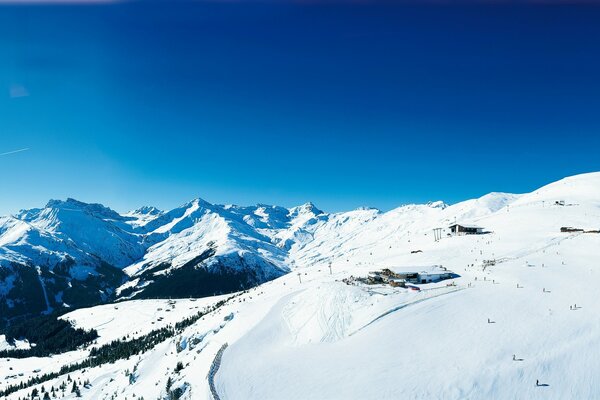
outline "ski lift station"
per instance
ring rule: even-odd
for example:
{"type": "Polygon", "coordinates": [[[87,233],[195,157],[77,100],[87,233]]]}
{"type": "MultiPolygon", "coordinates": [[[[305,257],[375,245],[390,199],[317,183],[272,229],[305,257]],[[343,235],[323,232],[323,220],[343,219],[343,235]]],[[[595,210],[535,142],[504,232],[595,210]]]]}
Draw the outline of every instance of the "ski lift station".
{"type": "Polygon", "coordinates": [[[413,283],[419,283],[421,284],[438,282],[444,280],[453,278],[457,276],[453,272],[448,270],[444,267],[440,265],[435,265],[429,267],[421,268],[421,271],[418,272],[417,281],[413,283]]]}
{"type": "Polygon", "coordinates": [[[485,233],[484,228],[475,225],[455,223],[449,227],[451,234],[456,235],[462,235],[481,234],[485,233]]]}
{"type": "Polygon", "coordinates": [[[431,265],[433,266],[421,267],[392,267],[376,272],[371,272],[370,275],[380,277],[383,281],[388,283],[392,282],[399,282],[399,281],[417,284],[422,284],[438,282],[444,280],[454,278],[458,276],[441,265],[431,265]]]}

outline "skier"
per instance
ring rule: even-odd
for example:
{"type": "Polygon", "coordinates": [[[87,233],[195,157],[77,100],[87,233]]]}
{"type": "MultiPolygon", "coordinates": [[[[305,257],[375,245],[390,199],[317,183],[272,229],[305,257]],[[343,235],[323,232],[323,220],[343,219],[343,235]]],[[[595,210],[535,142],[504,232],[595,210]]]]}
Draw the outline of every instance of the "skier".
{"type": "Polygon", "coordinates": [[[539,385],[539,380],[536,380],[536,387],[540,386],[539,385]]]}
{"type": "Polygon", "coordinates": [[[513,354],[513,361],[516,361],[516,355],[513,354]]]}

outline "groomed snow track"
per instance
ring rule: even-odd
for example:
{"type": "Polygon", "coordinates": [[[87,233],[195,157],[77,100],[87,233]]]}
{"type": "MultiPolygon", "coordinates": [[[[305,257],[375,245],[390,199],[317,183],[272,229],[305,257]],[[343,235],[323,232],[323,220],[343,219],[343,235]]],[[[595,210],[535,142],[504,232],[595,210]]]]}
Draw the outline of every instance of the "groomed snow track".
{"type": "Polygon", "coordinates": [[[222,356],[225,350],[228,346],[228,343],[225,343],[218,351],[211,365],[208,376],[209,384],[210,391],[214,400],[221,400],[221,399],[216,389],[214,379],[220,367],[221,363],[222,356]]]}

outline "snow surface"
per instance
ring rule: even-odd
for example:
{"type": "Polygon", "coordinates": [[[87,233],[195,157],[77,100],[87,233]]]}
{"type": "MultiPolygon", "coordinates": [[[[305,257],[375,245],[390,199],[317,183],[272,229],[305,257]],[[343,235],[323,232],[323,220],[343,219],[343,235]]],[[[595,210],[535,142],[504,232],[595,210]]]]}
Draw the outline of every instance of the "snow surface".
{"type": "MultiPolygon", "coordinates": [[[[248,234],[234,233],[249,243],[266,241],[259,234],[272,240],[283,253],[272,250],[267,256],[292,267],[292,272],[237,296],[178,335],[138,357],[70,374],[77,379],[90,379],[92,386],[82,391],[85,399],[126,398],[164,399],[167,379],[172,378],[174,387],[185,387],[185,399],[211,399],[207,376],[218,350],[227,343],[214,383],[220,399],[600,399],[600,313],[598,307],[600,233],[561,233],[561,226],[600,230],[600,172],[571,177],[523,195],[493,193],[482,198],[444,207],[437,204],[407,205],[385,213],[371,208],[333,214],[302,210],[293,218],[279,208],[257,207],[250,212],[235,206],[219,206],[219,218],[204,210],[194,218],[207,218],[216,232],[206,228],[205,234],[225,245],[233,232],[227,228],[244,222],[248,234]],[[449,281],[420,285],[421,291],[378,285],[347,285],[342,279],[363,276],[376,269],[423,267],[441,265],[460,276],[449,281]],[[455,221],[475,223],[491,233],[484,235],[448,236],[448,226],[455,221]],[[432,229],[443,228],[442,240],[435,242],[432,229]],[[183,362],[184,369],[175,373],[176,362],[183,362]],[[496,260],[495,265],[486,265],[483,260],[496,260]],[[554,204],[564,199],[565,207],[554,204]],[[135,370],[133,384],[129,376],[135,370]]],[[[176,301],[174,309],[168,312],[169,300],[128,301],[71,312],[64,317],[76,326],[99,329],[101,342],[128,335],[139,335],[155,328],[159,315],[165,324],[175,322],[224,297],[176,301]]],[[[86,356],[87,348],[53,357],[31,360],[0,360],[0,374],[25,374],[0,383],[0,387],[26,379],[36,367],[45,372],[86,356]]],[[[183,221],[202,208],[218,206],[202,206],[187,215],[185,210],[169,217],[171,238],[195,226],[183,221]]],[[[188,238],[190,247],[205,235],[188,238]]],[[[23,390],[7,397],[14,400],[25,394],[23,390]]],[[[45,383],[45,387],[62,382],[64,377],[45,383]]],[[[158,246],[155,251],[178,251],[158,246]]]]}

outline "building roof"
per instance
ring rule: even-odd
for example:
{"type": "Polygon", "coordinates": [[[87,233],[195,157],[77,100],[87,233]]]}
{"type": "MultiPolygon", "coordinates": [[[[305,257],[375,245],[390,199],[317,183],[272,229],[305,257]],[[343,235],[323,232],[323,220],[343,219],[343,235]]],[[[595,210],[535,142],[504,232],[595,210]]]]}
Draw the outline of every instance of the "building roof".
{"type": "Polygon", "coordinates": [[[454,223],[450,225],[450,227],[459,226],[464,227],[462,228],[479,229],[483,229],[483,227],[477,226],[477,225],[460,223],[454,223]]]}
{"type": "Polygon", "coordinates": [[[440,270],[438,271],[423,271],[418,274],[421,276],[425,276],[444,275],[449,275],[453,273],[450,271],[444,270],[440,270]]]}
{"type": "Polygon", "coordinates": [[[432,265],[430,266],[424,266],[402,267],[389,267],[389,269],[395,273],[400,274],[428,274],[426,275],[438,274],[453,273],[440,265],[432,265]]]}

